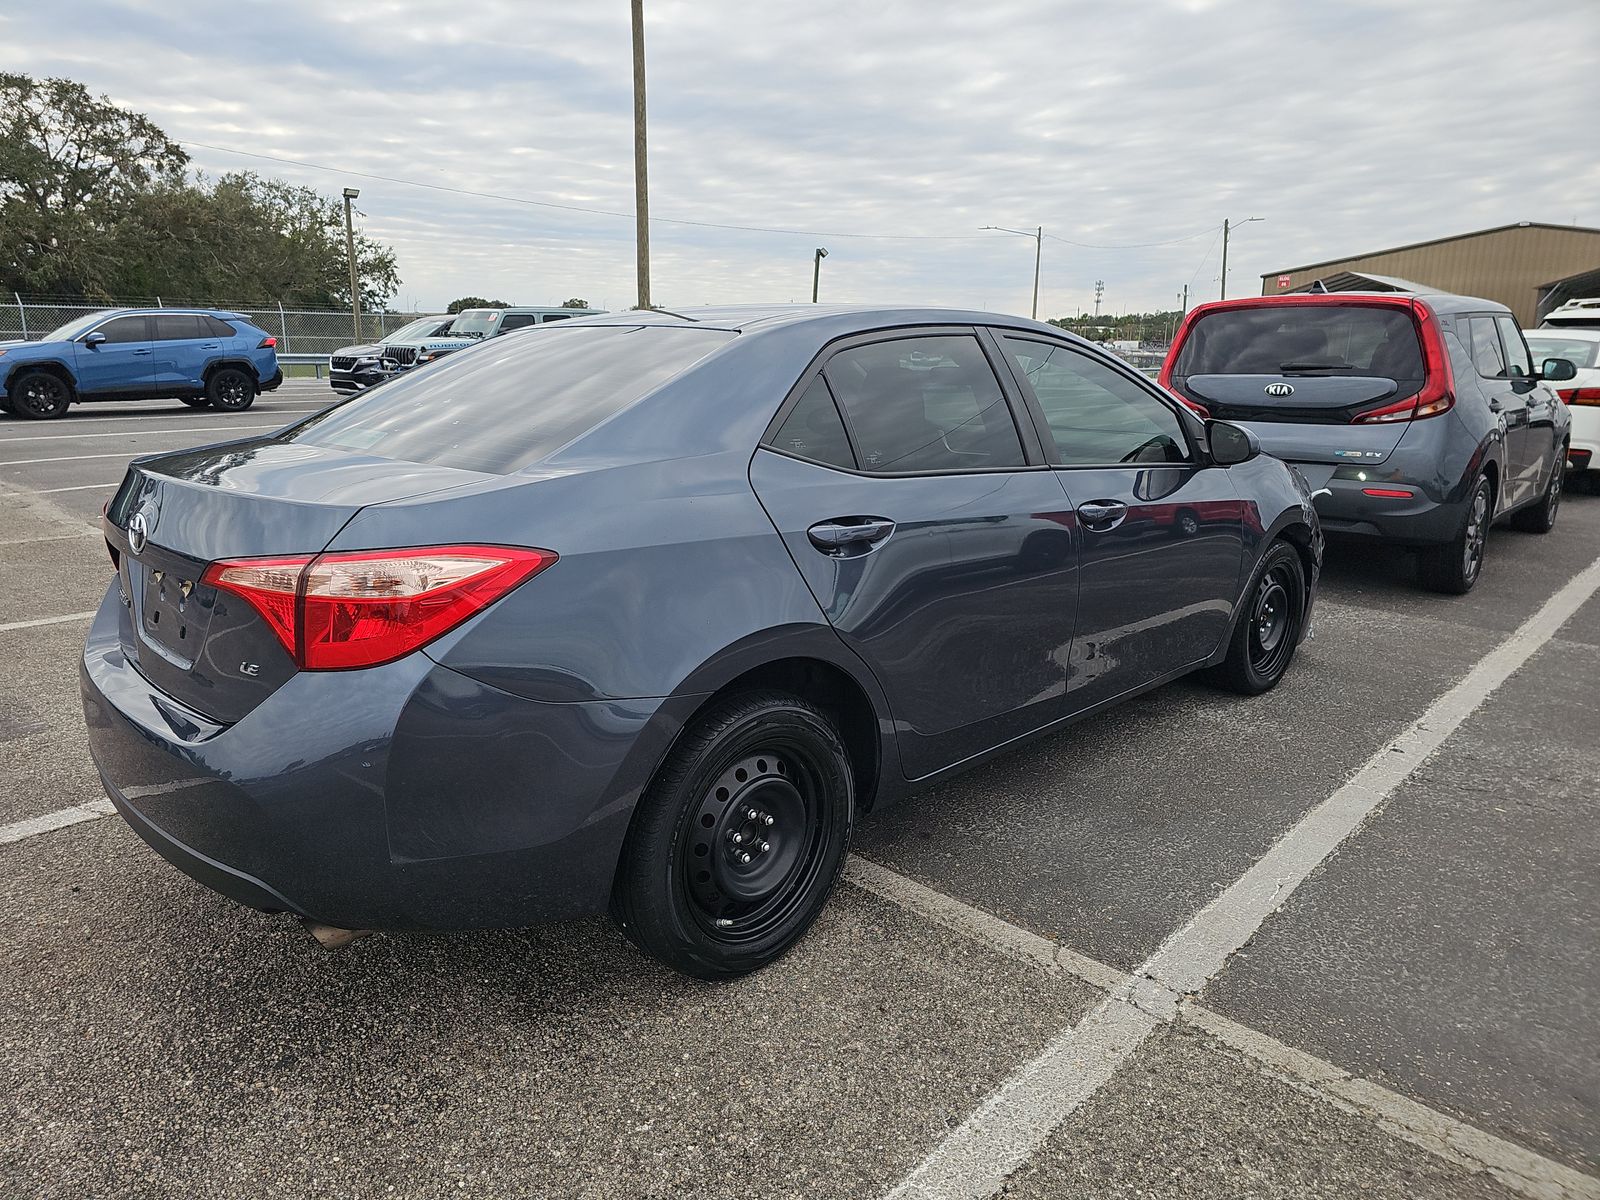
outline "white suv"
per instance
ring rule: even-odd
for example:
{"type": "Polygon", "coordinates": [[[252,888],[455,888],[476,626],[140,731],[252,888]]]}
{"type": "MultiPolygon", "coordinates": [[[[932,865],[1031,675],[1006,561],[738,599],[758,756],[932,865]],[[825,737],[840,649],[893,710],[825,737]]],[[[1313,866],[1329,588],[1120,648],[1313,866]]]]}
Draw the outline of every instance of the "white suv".
{"type": "Polygon", "coordinates": [[[1551,357],[1570,360],[1578,370],[1575,377],[1556,386],[1557,393],[1570,409],[1571,423],[1567,466],[1575,473],[1586,473],[1591,482],[1600,479],[1600,329],[1571,326],[1554,327],[1548,326],[1524,333],[1536,365],[1551,357]]]}

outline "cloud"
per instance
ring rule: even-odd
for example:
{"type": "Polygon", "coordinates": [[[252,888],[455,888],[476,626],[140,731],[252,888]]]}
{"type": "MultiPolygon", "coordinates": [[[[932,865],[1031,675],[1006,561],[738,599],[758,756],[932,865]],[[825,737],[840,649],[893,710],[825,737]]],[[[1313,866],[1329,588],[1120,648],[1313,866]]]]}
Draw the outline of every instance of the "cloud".
{"type": "MultiPolygon", "coordinates": [[[[1284,3],[1256,0],[1108,5],[1009,0],[978,6],[820,0],[794,5],[646,0],[653,216],[814,231],[793,236],[659,223],[652,227],[654,298],[666,304],[807,298],[813,247],[826,244],[825,298],[946,303],[1026,312],[1032,280],[1032,244],[981,225],[1033,228],[1102,250],[1045,240],[1042,315],[1091,307],[1094,280],[1105,279],[1108,309],[1166,308],[1191,281],[1197,298],[1216,293],[1220,220],[1259,216],[1230,245],[1230,291],[1254,292],[1264,270],[1518,220],[1600,222],[1600,169],[1576,114],[1600,111],[1600,27],[1578,3],[1284,3]],[[950,240],[899,240],[851,234],[950,235],[950,240]]],[[[481,1],[453,8],[407,3],[238,5],[68,2],[0,17],[0,65],[72,77],[154,117],[173,137],[453,187],[628,213],[632,209],[631,72],[627,5],[481,1]],[[94,29],[93,39],[60,36],[62,29],[94,29]]],[[[251,167],[331,191],[355,182],[368,232],[397,246],[407,301],[426,310],[469,292],[537,304],[576,295],[620,309],[633,299],[632,222],[357,178],[194,149],[196,165],[212,173],[251,167]]]]}

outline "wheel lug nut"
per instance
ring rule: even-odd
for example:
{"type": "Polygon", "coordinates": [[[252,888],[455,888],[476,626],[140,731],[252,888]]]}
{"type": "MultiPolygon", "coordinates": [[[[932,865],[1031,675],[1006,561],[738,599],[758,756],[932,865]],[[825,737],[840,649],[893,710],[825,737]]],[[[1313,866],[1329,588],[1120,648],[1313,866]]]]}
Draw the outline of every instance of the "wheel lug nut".
{"type": "Polygon", "coordinates": [[[747,864],[752,861],[752,855],[748,852],[746,852],[741,855],[740,859],[741,863],[747,864]]]}
{"type": "Polygon", "coordinates": [[[741,834],[736,831],[731,833],[731,840],[736,844],[742,843],[743,839],[741,834]]]}
{"type": "Polygon", "coordinates": [[[766,815],[764,819],[764,825],[769,826],[774,825],[775,819],[772,815],[766,815]]]}
{"type": "Polygon", "coordinates": [[[748,808],[747,813],[748,817],[753,820],[759,819],[760,815],[755,808],[748,808]]]}
{"type": "Polygon", "coordinates": [[[764,853],[770,851],[770,843],[763,841],[760,845],[760,850],[764,853]]]}

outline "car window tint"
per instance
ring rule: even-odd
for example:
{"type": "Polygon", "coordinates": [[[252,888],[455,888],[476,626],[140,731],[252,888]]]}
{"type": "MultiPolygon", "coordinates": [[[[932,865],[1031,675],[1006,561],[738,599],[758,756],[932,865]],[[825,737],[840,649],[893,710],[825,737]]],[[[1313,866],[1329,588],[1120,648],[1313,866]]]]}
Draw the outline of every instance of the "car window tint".
{"type": "Polygon", "coordinates": [[[1482,378],[1505,378],[1507,374],[1505,359],[1493,320],[1490,316],[1473,316],[1468,321],[1472,356],[1476,373],[1482,378]]]}
{"type": "Polygon", "coordinates": [[[1322,304],[1263,304],[1202,314],[1187,334],[1174,366],[1174,374],[1182,378],[1204,374],[1280,374],[1288,363],[1334,375],[1377,376],[1420,383],[1425,374],[1418,334],[1410,312],[1392,305],[1322,304]]]}
{"type": "Polygon", "coordinates": [[[874,472],[970,471],[1022,466],[1025,462],[1019,436],[999,383],[976,337],[957,335],[889,340],[860,346],[837,353],[824,369],[829,383],[848,420],[863,469],[874,472]]]}
{"type": "Polygon", "coordinates": [[[426,370],[401,376],[293,428],[282,439],[391,459],[506,474],[539,461],[649,393],[737,335],[727,331],[667,326],[575,326],[543,336],[496,340],[467,353],[449,355],[426,370]]]}
{"type": "Polygon", "coordinates": [[[1175,413],[1146,390],[1110,366],[1062,346],[1006,336],[1002,342],[1038,398],[1063,465],[1101,465],[1127,463],[1171,463],[1188,461],[1190,456],[1180,420],[1175,413]]]}
{"type": "Polygon", "coordinates": [[[125,343],[147,341],[150,337],[147,318],[143,316],[130,316],[114,319],[99,327],[98,332],[104,334],[108,343],[125,343]]]}
{"type": "Polygon", "coordinates": [[[1536,360],[1541,362],[1549,357],[1570,360],[1578,369],[1596,366],[1597,351],[1600,351],[1600,342],[1577,338],[1551,337],[1541,333],[1528,335],[1526,340],[1536,360]]]}
{"type": "Polygon", "coordinates": [[[206,335],[212,337],[231,337],[236,336],[236,332],[230,324],[216,317],[205,315],[200,318],[205,330],[206,335]]]}
{"type": "Polygon", "coordinates": [[[205,336],[199,317],[191,314],[161,314],[152,318],[152,339],[162,341],[185,340],[194,340],[205,336]]]}
{"type": "Polygon", "coordinates": [[[801,458],[854,470],[856,463],[842,420],[825,380],[820,374],[813,380],[784,421],[770,443],[774,448],[801,458]]]}
{"type": "Polygon", "coordinates": [[[570,314],[546,314],[542,319],[542,323],[548,323],[570,319],[570,314]]]}
{"type": "Polygon", "coordinates": [[[1518,327],[1512,317],[1496,315],[1495,322],[1499,329],[1508,363],[1509,371],[1512,376],[1528,377],[1532,374],[1532,363],[1518,327]]]}
{"type": "Polygon", "coordinates": [[[537,323],[537,316],[533,314],[507,314],[502,319],[499,332],[503,333],[537,323]]]}

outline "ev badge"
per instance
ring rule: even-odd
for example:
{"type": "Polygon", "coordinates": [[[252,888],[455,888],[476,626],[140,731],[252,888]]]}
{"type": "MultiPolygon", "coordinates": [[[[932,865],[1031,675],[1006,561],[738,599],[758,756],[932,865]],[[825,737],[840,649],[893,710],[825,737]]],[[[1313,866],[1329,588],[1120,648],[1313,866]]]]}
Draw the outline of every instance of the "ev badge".
{"type": "Polygon", "coordinates": [[[130,549],[135,556],[141,555],[147,544],[149,531],[147,518],[141,510],[133,514],[128,523],[127,533],[130,549]]]}
{"type": "Polygon", "coordinates": [[[1267,395],[1275,397],[1286,397],[1292,395],[1295,389],[1291,384],[1285,383],[1274,383],[1265,386],[1264,391],[1267,395]]]}

